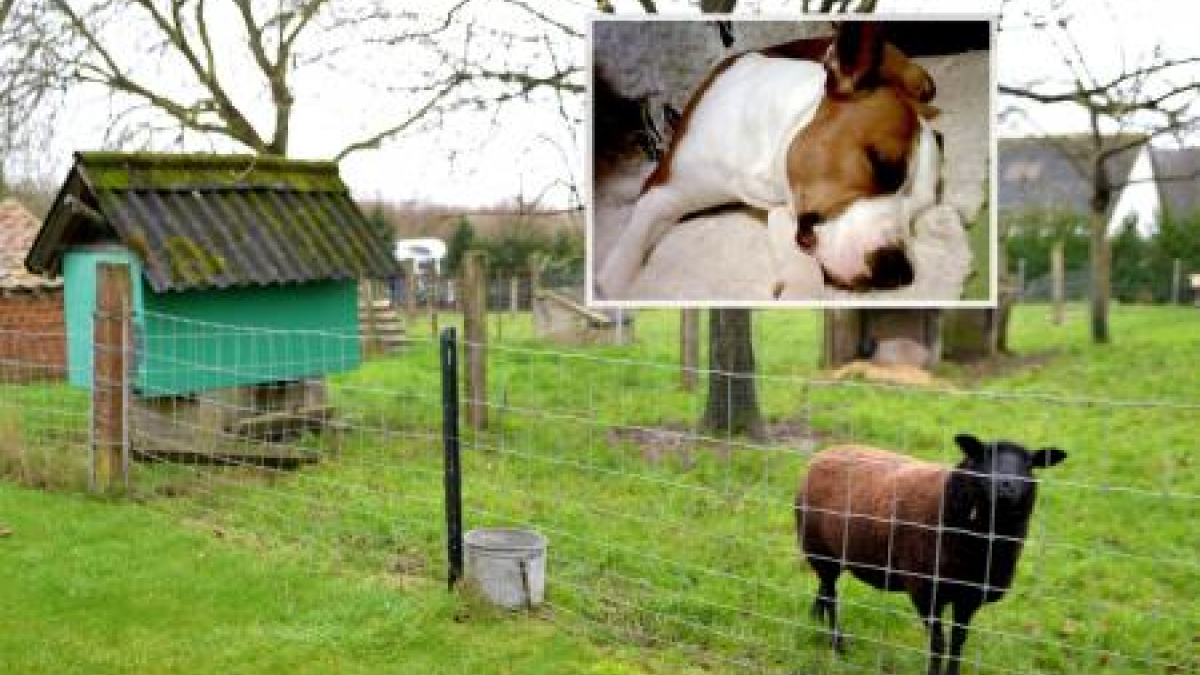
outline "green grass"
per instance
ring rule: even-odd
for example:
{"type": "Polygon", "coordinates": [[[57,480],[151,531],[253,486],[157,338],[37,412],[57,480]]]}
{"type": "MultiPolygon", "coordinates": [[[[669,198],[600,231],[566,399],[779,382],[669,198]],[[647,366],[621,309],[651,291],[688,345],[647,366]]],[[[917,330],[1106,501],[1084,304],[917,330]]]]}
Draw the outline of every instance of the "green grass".
{"type": "MultiPolygon", "coordinates": [[[[640,312],[637,345],[568,350],[536,341],[526,320],[503,317],[503,343],[492,350],[490,429],[463,439],[467,526],[533,525],[550,535],[550,611],[540,620],[497,620],[445,626],[459,606],[434,587],[442,571],[438,378],[433,343],[419,345],[331,380],[331,395],[356,430],[339,439],[309,440],[330,452],[320,464],[289,474],[213,468],[138,467],[134,507],[65,498],[78,528],[111,515],[155,512],[153,544],[161,538],[211,546],[256,564],[197,567],[181,545],[165,548],[138,585],[180,577],[199,587],[261,585],[261,595],[231,591],[186,606],[210,627],[270,615],[271,602],[295,602],[286,570],[273,577],[277,562],[296,556],[313,584],[333,584],[323,604],[341,611],[340,589],[366,585],[427,618],[433,641],[442,629],[461,632],[478,647],[536,652],[566,629],[618,654],[573,642],[514,672],[630,672],[628,653],[677,673],[684,665],[727,673],[740,663],[769,672],[836,673],[919,672],[923,658],[923,634],[905,598],[843,581],[845,627],[856,637],[845,660],[831,660],[819,626],[806,617],[815,581],[795,550],[790,500],[813,444],[847,438],[896,447],[913,454],[953,460],[950,437],[959,430],[1061,447],[1071,456],[1047,478],[1015,589],[1007,599],[980,612],[968,650],[969,672],[1183,673],[1200,671],[1194,648],[1200,632],[1194,598],[1200,595],[1200,477],[1193,454],[1200,425],[1195,407],[1112,406],[1098,399],[1197,401],[1196,375],[1200,370],[1200,313],[1190,308],[1115,307],[1112,346],[1090,347],[1083,312],[1073,307],[1064,326],[1052,326],[1046,306],[1019,307],[1010,342],[1019,355],[984,369],[945,365],[938,373],[952,388],[932,390],[813,382],[820,325],[811,311],[755,314],[761,397],[768,419],[794,433],[760,446],[737,439],[696,439],[646,448],[634,442],[628,427],[688,430],[702,408],[703,394],[680,391],[676,368],[677,312],[640,312]]],[[[299,613],[295,631],[311,624],[335,632],[357,623],[388,622],[386,611],[368,603],[355,615],[357,596],[347,590],[346,611],[326,621],[299,613]]],[[[402,641],[389,654],[394,661],[450,665],[449,671],[489,671],[463,665],[456,652],[425,651],[402,641]]],[[[87,612],[60,617],[52,607],[29,625],[48,623],[88,622],[87,612]]],[[[20,421],[26,437],[43,438],[54,424],[20,421]]],[[[202,638],[173,637],[204,657],[202,638]]],[[[281,639],[250,631],[251,644],[273,645],[281,639]]],[[[179,671],[213,671],[202,660],[179,671]]],[[[106,555],[81,545],[82,560],[106,555]]]]}
{"type": "Polygon", "coordinates": [[[985,208],[979,213],[974,221],[968,224],[968,242],[972,258],[971,273],[966,282],[963,294],[963,300],[989,300],[991,280],[991,234],[993,227],[990,218],[989,209],[985,208]]]}
{"type": "Polygon", "coordinates": [[[319,559],[285,550],[218,538],[208,528],[186,527],[137,505],[34,492],[0,483],[0,524],[12,533],[0,539],[0,672],[49,675],[119,673],[340,673],[485,674],[574,672],[613,675],[651,672],[561,631],[543,617],[503,617],[448,592],[428,578],[402,586],[383,579],[342,574],[319,559]]]}

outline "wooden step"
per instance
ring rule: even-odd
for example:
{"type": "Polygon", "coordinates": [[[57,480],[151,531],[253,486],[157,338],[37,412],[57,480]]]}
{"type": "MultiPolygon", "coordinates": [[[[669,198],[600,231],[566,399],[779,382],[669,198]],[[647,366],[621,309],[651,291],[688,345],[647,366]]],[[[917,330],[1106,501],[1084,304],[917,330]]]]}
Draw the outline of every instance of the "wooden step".
{"type": "Polygon", "coordinates": [[[136,461],[150,463],[270,467],[275,468],[294,469],[304,464],[317,463],[321,457],[320,451],[287,444],[255,440],[225,440],[210,448],[199,448],[194,444],[171,439],[156,439],[152,444],[139,444],[134,446],[131,457],[136,461]]]}
{"type": "Polygon", "coordinates": [[[271,412],[238,419],[227,428],[229,432],[241,438],[271,441],[295,437],[306,431],[321,431],[335,415],[335,409],[329,405],[317,405],[286,411],[271,412]]]}
{"type": "Polygon", "coordinates": [[[393,311],[392,303],[388,300],[375,300],[372,304],[362,300],[359,301],[359,308],[363,310],[371,308],[378,312],[381,311],[393,311]]]}

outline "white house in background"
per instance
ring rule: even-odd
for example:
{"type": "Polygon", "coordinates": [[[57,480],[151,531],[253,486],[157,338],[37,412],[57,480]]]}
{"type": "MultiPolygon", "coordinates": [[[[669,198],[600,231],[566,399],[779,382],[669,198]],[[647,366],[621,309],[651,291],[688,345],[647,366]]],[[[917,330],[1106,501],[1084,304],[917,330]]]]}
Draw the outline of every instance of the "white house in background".
{"type": "Polygon", "coordinates": [[[1143,145],[1139,150],[1129,170],[1123,187],[1117,194],[1111,212],[1108,229],[1110,237],[1117,236],[1122,230],[1125,223],[1131,219],[1135,222],[1136,232],[1143,238],[1151,238],[1157,231],[1159,217],[1163,212],[1162,196],[1157,182],[1151,148],[1143,145]]]}
{"type": "Polygon", "coordinates": [[[447,245],[439,238],[415,238],[396,241],[394,255],[397,261],[404,263],[416,272],[422,275],[431,272],[440,276],[441,272],[441,263],[447,253],[447,245]]]}
{"type": "MultiPolygon", "coordinates": [[[[1044,210],[1070,211],[1085,214],[1089,211],[1091,185],[1079,168],[1088,155],[1090,140],[1081,136],[1058,136],[1042,138],[999,139],[998,202],[1001,211],[1044,210]]],[[[1164,213],[1184,214],[1200,209],[1200,148],[1170,150],[1141,145],[1116,154],[1108,163],[1111,181],[1118,186],[1110,211],[1109,236],[1117,235],[1128,218],[1135,218],[1138,233],[1144,237],[1152,236],[1157,230],[1160,219],[1164,213]]],[[[1131,135],[1108,139],[1115,144],[1124,144],[1137,139],[1131,135]]]]}

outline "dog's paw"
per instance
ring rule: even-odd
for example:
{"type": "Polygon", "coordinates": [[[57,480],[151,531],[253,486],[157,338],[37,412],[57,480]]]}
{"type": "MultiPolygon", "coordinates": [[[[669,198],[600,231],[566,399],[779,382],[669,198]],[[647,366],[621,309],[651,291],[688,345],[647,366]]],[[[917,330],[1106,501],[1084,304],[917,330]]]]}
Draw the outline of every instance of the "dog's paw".
{"type": "Polygon", "coordinates": [[[631,283],[636,272],[635,266],[629,265],[618,256],[614,254],[602,267],[596,277],[595,286],[597,299],[610,300],[622,298],[631,283]]]}

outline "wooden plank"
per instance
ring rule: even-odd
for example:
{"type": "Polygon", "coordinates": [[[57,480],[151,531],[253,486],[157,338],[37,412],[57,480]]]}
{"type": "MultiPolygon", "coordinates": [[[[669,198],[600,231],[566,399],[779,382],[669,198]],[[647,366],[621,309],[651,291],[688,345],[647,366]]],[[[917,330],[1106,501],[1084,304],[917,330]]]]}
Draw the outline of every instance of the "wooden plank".
{"type": "Polygon", "coordinates": [[[140,462],[208,465],[257,466],[285,468],[296,468],[302,464],[317,463],[322,455],[316,450],[284,444],[249,440],[240,442],[229,442],[210,450],[201,450],[192,445],[175,442],[157,443],[153,450],[136,449],[132,457],[140,462]]]}
{"type": "Polygon", "coordinates": [[[547,289],[540,289],[536,294],[537,298],[555,303],[586,319],[592,325],[599,328],[608,328],[613,327],[615,320],[608,315],[591,309],[562,293],[547,289]]]}
{"type": "Polygon", "coordinates": [[[278,439],[293,436],[305,431],[315,431],[324,428],[334,416],[335,410],[331,405],[319,405],[299,409],[294,411],[282,411],[266,413],[238,419],[230,427],[230,431],[240,437],[255,439],[278,439]]]}

